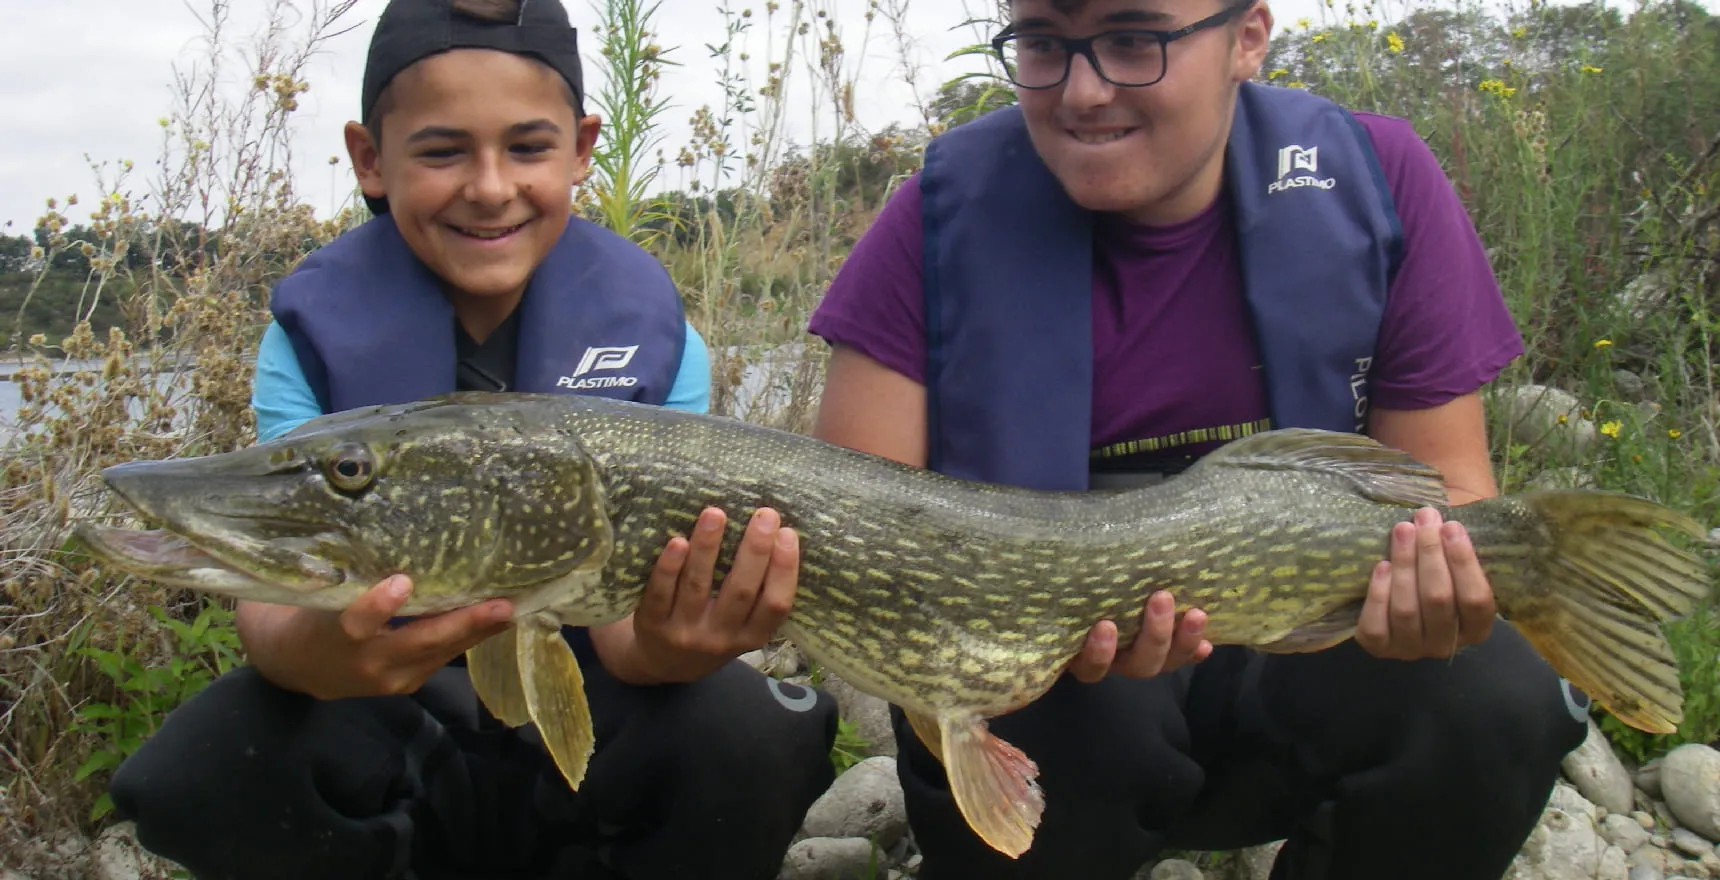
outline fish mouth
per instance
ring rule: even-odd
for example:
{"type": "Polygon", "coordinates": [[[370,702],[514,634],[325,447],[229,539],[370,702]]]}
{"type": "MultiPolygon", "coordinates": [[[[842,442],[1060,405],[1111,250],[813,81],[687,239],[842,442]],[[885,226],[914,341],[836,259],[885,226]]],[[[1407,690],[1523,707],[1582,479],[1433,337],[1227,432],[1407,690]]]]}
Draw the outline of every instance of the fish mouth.
{"type": "MultiPolygon", "coordinates": [[[[74,536],[101,562],[140,577],[158,582],[239,598],[258,598],[285,590],[295,594],[321,591],[344,583],[349,579],[343,570],[320,557],[291,546],[288,538],[259,543],[251,539],[195,540],[167,528],[133,529],[86,522],[75,527],[74,536]]],[[[306,545],[320,542],[313,538],[306,545]]]]}
{"type": "Polygon", "coordinates": [[[349,572],[329,559],[338,556],[339,534],[325,525],[285,519],[259,495],[256,483],[223,480],[220,475],[201,473],[186,461],[155,461],[113,465],[102,472],[103,483],[149,528],[125,528],[85,521],[74,528],[74,537],[105,565],[160,583],[240,598],[256,599],[317,593],[350,581],[349,572]]]}

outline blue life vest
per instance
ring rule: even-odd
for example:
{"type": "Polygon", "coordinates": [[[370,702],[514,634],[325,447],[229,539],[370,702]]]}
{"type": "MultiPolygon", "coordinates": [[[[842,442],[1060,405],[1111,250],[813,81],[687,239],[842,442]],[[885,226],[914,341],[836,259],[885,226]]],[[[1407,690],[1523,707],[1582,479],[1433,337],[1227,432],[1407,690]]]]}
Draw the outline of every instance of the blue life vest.
{"type": "MultiPolygon", "coordinates": [[[[1075,204],[1033,149],[1020,109],[1012,105],[952,129],[929,144],[919,182],[923,202],[929,468],[954,476],[1047,489],[1088,488],[1093,374],[1091,213],[1075,204]]],[[[1271,417],[1275,427],[1311,427],[1360,432],[1366,421],[1368,368],[1403,240],[1395,205],[1366,130],[1342,107],[1304,91],[1245,83],[1240,90],[1226,157],[1226,185],[1233,201],[1245,295],[1261,354],[1271,417]]]]}
{"type": "MultiPolygon", "coordinates": [[[[292,343],[302,371],[325,412],[422,399],[454,391],[456,379],[455,316],[435,274],[409,249],[390,216],[373,218],[312,254],[275,288],[269,308],[292,343]]],[[[572,216],[555,246],[533,274],[518,308],[519,333],[513,382],[508,391],[590,394],[660,405],[667,399],[680,366],[686,336],[682,300],[663,266],[635,243],[591,222],[572,216]]]]}

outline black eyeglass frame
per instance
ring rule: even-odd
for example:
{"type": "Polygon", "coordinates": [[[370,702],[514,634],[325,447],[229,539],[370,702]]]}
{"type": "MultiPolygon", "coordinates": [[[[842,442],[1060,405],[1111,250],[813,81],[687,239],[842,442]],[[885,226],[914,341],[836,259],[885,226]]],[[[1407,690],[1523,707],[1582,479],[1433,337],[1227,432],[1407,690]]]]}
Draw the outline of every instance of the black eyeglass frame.
{"type": "Polygon", "coordinates": [[[1066,83],[1076,56],[1082,55],[1101,79],[1119,88],[1142,88],[1157,84],[1169,72],[1168,49],[1171,43],[1193,34],[1225,23],[1241,12],[1253,6],[1258,0],[1240,0],[1205,18],[1175,30],[1131,29],[1113,29],[1078,38],[1040,34],[1024,35],[1016,32],[1012,24],[992,39],[991,45],[1011,82],[1018,87],[1030,90],[1044,90],[1056,88],[1066,83]],[[1105,73],[1093,47],[1095,40],[1120,34],[1155,39],[1160,43],[1160,72],[1154,79],[1139,83],[1118,82],[1105,73]],[[1017,80],[1005,53],[1006,44],[1022,36],[1060,41],[1065,50],[1065,66],[1061,77],[1047,85],[1024,85],[1017,80]]]}

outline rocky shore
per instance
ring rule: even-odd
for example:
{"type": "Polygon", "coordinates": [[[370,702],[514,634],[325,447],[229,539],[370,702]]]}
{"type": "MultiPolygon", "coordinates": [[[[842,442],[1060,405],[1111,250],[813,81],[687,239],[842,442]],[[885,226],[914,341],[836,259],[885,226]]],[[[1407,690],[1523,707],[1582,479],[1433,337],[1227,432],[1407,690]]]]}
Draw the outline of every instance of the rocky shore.
{"type": "MultiPolygon", "coordinates": [[[[1539,823],[1502,880],[1720,880],[1720,751],[1705,744],[1687,744],[1639,767],[1627,767],[1592,721],[1586,742],[1568,756],[1539,823]]],[[[896,778],[896,747],[885,703],[827,675],[818,683],[840,702],[843,719],[853,726],[858,762],[839,775],[829,790],[811,807],[783,863],[778,880],[901,880],[913,877],[921,860],[909,831],[902,790],[896,778]]],[[[0,880],[171,880],[174,868],[138,849],[127,824],[108,828],[92,842],[75,836],[41,840],[42,862],[58,868],[26,874],[0,867],[0,880]]],[[[1135,880],[1268,880],[1276,843],[1234,852],[1173,854],[1142,866],[1135,880]]],[[[797,650],[785,647],[742,657],[757,668],[789,681],[811,683],[797,650]]]]}

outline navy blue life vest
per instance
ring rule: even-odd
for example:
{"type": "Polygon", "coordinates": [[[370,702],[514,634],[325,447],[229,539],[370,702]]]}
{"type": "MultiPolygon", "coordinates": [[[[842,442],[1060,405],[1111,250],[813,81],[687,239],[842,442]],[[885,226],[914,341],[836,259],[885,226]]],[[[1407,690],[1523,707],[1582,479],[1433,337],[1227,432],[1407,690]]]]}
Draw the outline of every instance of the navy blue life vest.
{"type": "MultiPolygon", "coordinates": [[[[454,391],[456,379],[455,316],[436,276],[410,249],[388,215],[372,219],[311,254],[275,288],[270,305],[274,317],[291,340],[300,365],[325,412],[421,399],[454,391]]],[[[598,225],[573,216],[555,246],[534,273],[518,307],[519,333],[513,382],[508,391],[589,394],[661,405],[667,399],[678,371],[686,340],[682,300],[663,266],[637,245],[598,225]]]]}
{"type": "MultiPolygon", "coordinates": [[[[929,468],[954,476],[1047,489],[1088,488],[1093,374],[1091,213],[1074,203],[1034,150],[1019,108],[1012,105],[952,129],[929,144],[919,182],[923,202],[929,468]]],[[[1360,431],[1366,418],[1367,375],[1402,239],[1395,205],[1367,133],[1349,112],[1327,100],[1299,90],[1245,83],[1240,90],[1226,158],[1227,187],[1233,202],[1245,294],[1261,356],[1273,425],[1360,431]]]]}

